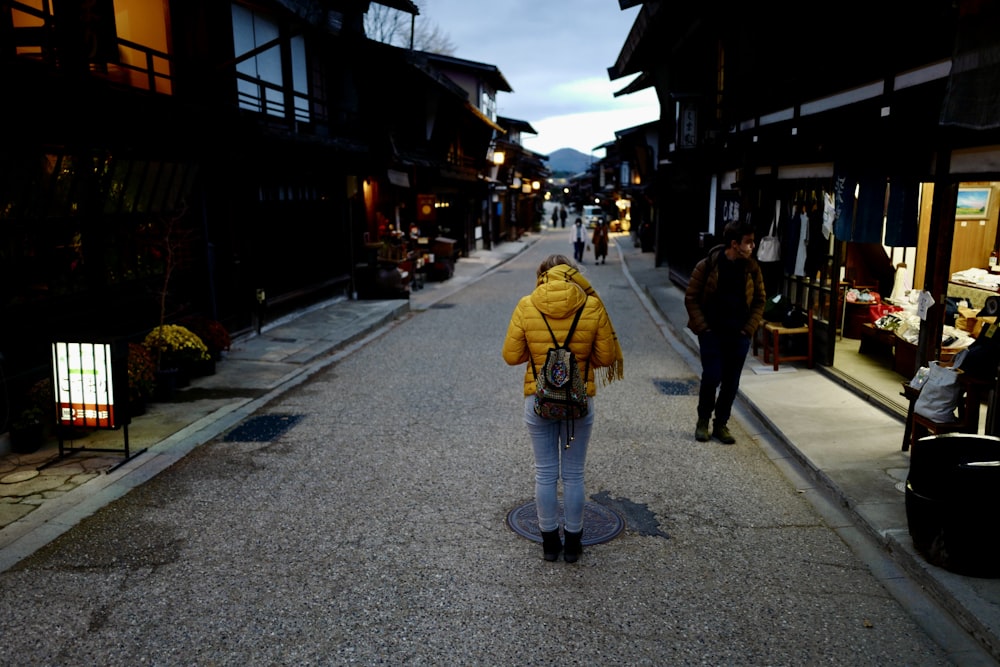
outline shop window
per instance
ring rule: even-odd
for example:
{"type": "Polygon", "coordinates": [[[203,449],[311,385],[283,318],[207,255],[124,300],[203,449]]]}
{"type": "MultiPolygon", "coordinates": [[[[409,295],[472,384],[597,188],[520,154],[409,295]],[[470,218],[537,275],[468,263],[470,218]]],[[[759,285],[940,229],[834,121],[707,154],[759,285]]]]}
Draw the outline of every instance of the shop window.
{"type": "Polygon", "coordinates": [[[234,4],[232,8],[234,48],[236,60],[238,105],[242,108],[277,117],[285,117],[289,115],[286,109],[286,94],[292,98],[291,117],[300,122],[309,122],[311,116],[309,94],[309,86],[305,42],[301,35],[285,40],[281,39],[281,30],[276,23],[245,7],[234,4]],[[283,74],[283,65],[286,61],[289,65],[292,80],[285,82],[283,74]]]}
{"type": "Polygon", "coordinates": [[[158,211],[169,210],[165,205],[167,192],[168,193],[175,174],[178,168],[177,164],[168,162],[161,165],[161,169],[159,177],[154,184],[154,188],[149,203],[149,209],[152,211],[158,211]]]}
{"type": "Polygon", "coordinates": [[[105,175],[104,190],[105,194],[103,210],[105,214],[124,213],[150,213],[154,214],[175,212],[184,206],[184,200],[192,188],[197,169],[190,165],[168,162],[148,162],[140,160],[115,160],[112,165],[110,157],[101,169],[105,175]]]}
{"type": "Polygon", "coordinates": [[[480,109],[485,116],[492,122],[496,122],[496,103],[495,96],[488,90],[484,89],[481,93],[481,100],[480,109]]]}
{"type": "Polygon", "coordinates": [[[104,213],[109,214],[117,213],[121,204],[131,162],[126,160],[117,160],[112,163],[108,169],[110,173],[110,179],[107,184],[107,193],[105,199],[104,213]]]}
{"type": "Polygon", "coordinates": [[[133,161],[132,167],[129,171],[127,180],[124,185],[121,212],[132,212],[137,210],[137,204],[142,186],[145,176],[148,164],[146,161],[133,161]]]}
{"type": "Polygon", "coordinates": [[[160,175],[161,165],[158,161],[150,161],[148,165],[142,180],[141,186],[137,194],[134,206],[135,211],[141,213],[149,212],[149,207],[151,199],[160,175]]]}

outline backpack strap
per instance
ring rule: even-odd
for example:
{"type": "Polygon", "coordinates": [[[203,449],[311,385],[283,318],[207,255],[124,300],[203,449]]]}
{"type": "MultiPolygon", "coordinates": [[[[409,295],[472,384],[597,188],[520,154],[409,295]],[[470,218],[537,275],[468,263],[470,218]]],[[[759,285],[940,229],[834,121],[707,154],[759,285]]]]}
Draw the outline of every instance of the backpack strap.
{"type": "Polygon", "coordinates": [[[568,347],[571,339],[574,333],[582,313],[584,306],[581,306],[576,313],[566,338],[560,346],[544,314],[542,314],[542,318],[546,325],[552,338],[553,342],[556,347],[568,347]]]}
{"type": "MultiPolygon", "coordinates": [[[[560,345],[551,328],[544,313],[539,312],[553,340],[553,344],[557,347],[568,347],[570,341],[574,333],[586,303],[585,299],[585,303],[580,307],[576,313],[564,343],[560,345]]],[[[537,380],[537,371],[531,354],[529,349],[529,360],[531,364],[533,375],[537,380]]],[[[589,371],[589,357],[586,364],[589,371]]]]}

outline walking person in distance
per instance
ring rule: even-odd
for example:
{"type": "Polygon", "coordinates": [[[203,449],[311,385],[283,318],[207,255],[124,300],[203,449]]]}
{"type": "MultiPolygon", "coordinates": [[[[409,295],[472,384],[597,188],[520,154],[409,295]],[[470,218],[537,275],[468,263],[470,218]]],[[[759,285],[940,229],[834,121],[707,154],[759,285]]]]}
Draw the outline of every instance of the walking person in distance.
{"type": "Polygon", "coordinates": [[[753,226],[735,220],[726,225],[723,232],[723,244],[713,247],[694,268],[685,295],[685,305],[689,316],[688,327],[698,337],[702,370],[697,411],[696,440],[704,442],[710,440],[709,422],[715,414],[711,435],[725,444],[734,444],[735,440],[727,426],[738,389],[743,366],[755,332],[762,322],[766,297],[761,269],[753,256],[755,244],[753,226]]]}
{"type": "Polygon", "coordinates": [[[593,245],[595,256],[595,264],[599,263],[603,264],[606,263],[606,257],[608,250],[609,239],[608,226],[603,221],[599,220],[594,230],[591,241],[593,245]]]}
{"type": "Polygon", "coordinates": [[[563,255],[555,254],[544,259],[536,271],[536,285],[533,291],[519,300],[510,319],[502,350],[503,358],[508,365],[526,365],[523,380],[523,416],[532,444],[534,465],[536,510],[545,561],[555,561],[563,550],[566,563],[576,562],[582,552],[583,514],[585,499],[584,467],[595,415],[594,399],[598,380],[604,385],[623,378],[623,358],[621,348],[609,316],[599,296],[574,263],[563,255]],[[573,422],[569,435],[562,420],[548,419],[537,414],[535,401],[537,369],[541,369],[551,348],[564,343],[572,328],[573,333],[568,346],[586,377],[587,413],[573,422]],[[557,487],[561,478],[563,488],[565,546],[560,541],[557,487]]]}
{"type": "Polygon", "coordinates": [[[583,264],[583,256],[587,238],[586,231],[583,227],[583,223],[581,218],[577,218],[574,225],[571,229],[570,236],[570,240],[574,250],[574,260],[579,263],[583,264]]]}

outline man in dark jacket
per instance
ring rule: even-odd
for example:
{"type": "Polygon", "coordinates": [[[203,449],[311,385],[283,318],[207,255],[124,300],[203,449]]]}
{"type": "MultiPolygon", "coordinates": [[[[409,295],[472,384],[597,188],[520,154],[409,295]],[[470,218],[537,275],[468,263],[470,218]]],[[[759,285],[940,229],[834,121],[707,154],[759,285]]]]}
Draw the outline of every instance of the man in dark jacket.
{"type": "Polygon", "coordinates": [[[755,247],[754,230],[750,224],[733,221],[726,225],[723,234],[723,245],[715,246],[695,267],[685,294],[685,304],[689,317],[688,328],[698,336],[702,368],[702,373],[697,412],[696,440],[709,441],[709,421],[714,413],[714,423],[711,435],[725,444],[736,443],[727,425],[738,389],[742,369],[754,335],[762,320],[766,297],[761,269],[752,255],[755,247]]]}

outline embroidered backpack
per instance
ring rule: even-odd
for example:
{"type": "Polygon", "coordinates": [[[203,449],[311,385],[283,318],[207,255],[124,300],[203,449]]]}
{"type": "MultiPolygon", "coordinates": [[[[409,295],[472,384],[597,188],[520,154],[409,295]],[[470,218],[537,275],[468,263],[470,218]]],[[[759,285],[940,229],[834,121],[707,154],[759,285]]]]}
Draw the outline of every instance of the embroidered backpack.
{"type": "Polygon", "coordinates": [[[582,306],[576,313],[566,338],[562,344],[558,342],[546,318],[542,315],[553,341],[554,347],[548,350],[546,360],[539,373],[531,358],[532,369],[537,385],[534,407],[535,413],[546,419],[567,421],[567,436],[564,447],[569,448],[569,444],[572,439],[572,421],[587,415],[588,411],[586,380],[590,361],[582,372],[576,359],[569,346],[583,310],[582,306]]]}

